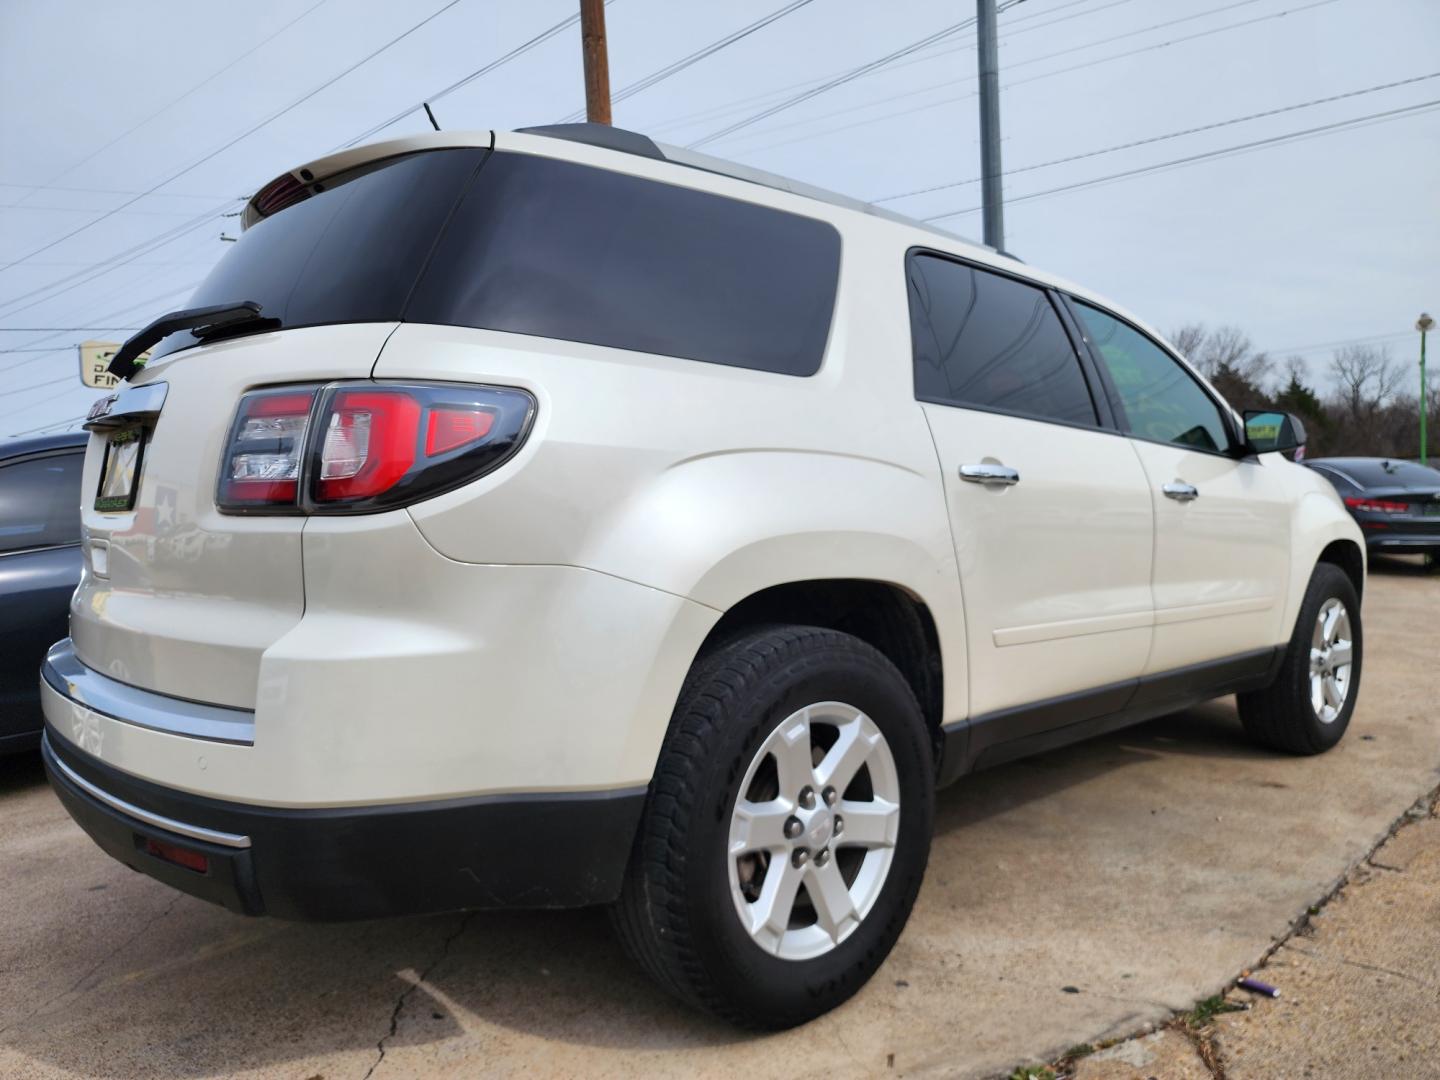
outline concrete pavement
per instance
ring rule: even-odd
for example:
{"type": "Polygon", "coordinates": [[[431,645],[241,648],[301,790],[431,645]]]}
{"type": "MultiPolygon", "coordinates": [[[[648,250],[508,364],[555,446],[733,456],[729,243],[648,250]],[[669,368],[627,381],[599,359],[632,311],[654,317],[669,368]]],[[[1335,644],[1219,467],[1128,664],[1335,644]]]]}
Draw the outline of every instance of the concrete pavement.
{"type": "Polygon", "coordinates": [[[1440,728],[1437,723],[1440,578],[1396,562],[1374,573],[1366,600],[1367,655],[1360,704],[1345,742],[1328,756],[1297,761],[1254,748],[1243,738],[1229,700],[974,777],[941,795],[932,865],[913,917],[893,956],[856,1000],[803,1029],[762,1038],[740,1033],[676,1007],[629,966],[598,912],[478,914],[325,926],[244,919],[176,893],[107,859],[65,817],[31,759],[0,766],[0,1076],[265,1076],[305,1078],[508,1075],[630,1076],[993,1076],[1022,1062],[1051,1060],[1074,1044],[1131,1034],[1216,991],[1257,959],[1379,839],[1420,793],[1440,782],[1440,728]]]}

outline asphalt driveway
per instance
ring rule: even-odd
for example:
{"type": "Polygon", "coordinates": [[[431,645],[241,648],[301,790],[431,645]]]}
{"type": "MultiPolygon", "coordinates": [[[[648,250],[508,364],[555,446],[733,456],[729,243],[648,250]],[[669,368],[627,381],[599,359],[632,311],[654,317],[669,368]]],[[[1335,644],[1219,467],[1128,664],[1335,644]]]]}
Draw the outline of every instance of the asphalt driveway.
{"type": "Polygon", "coordinates": [[[1254,748],[1244,739],[1229,699],[1092,742],[981,774],[942,794],[929,876],[907,931],[872,983],[851,1003],[803,1029],[763,1038],[738,1033],[673,1004],[629,966],[599,912],[475,914],[328,926],[245,919],[176,893],[104,857],[63,813],[33,756],[0,764],[0,1076],[138,1076],[394,1077],[423,1075],[726,1076],[995,1075],[1021,1061],[1051,1059],[1070,1045],[1134,1031],[1211,993],[1251,963],[1384,835],[1391,822],[1440,779],[1440,665],[1440,578],[1399,560],[1374,567],[1366,601],[1367,656],[1360,702],[1347,739],[1329,756],[1297,761],[1254,748]]]}

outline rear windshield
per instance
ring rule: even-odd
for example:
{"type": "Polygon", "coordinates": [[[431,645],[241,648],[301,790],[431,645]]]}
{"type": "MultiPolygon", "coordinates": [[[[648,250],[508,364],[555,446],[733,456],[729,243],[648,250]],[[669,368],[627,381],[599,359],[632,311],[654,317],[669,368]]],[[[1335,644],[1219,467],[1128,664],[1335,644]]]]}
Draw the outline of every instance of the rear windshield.
{"type": "MultiPolygon", "coordinates": [[[[260,302],[263,317],[279,319],[284,329],[345,322],[397,321],[448,213],[487,152],[482,148],[431,151],[390,159],[327,182],[325,189],[247,228],[186,303],[187,308],[250,300],[260,302]]],[[[155,351],[156,357],[197,343],[193,335],[182,331],[165,339],[155,351]]]]}
{"type": "MultiPolygon", "coordinates": [[[[393,320],[456,325],[573,341],[799,376],[819,370],[829,332],[839,275],[840,234],[823,221],[694,190],[544,157],[447,149],[393,159],[250,227],[205,280],[187,307],[253,300],[286,328],[330,323],[393,320]]],[[[157,355],[196,343],[183,332],[162,343],[157,355]]]]}
{"type": "Polygon", "coordinates": [[[1355,481],[1363,488],[1408,487],[1433,489],[1440,488],[1440,471],[1408,461],[1378,460],[1337,460],[1318,463],[1355,481]]]}

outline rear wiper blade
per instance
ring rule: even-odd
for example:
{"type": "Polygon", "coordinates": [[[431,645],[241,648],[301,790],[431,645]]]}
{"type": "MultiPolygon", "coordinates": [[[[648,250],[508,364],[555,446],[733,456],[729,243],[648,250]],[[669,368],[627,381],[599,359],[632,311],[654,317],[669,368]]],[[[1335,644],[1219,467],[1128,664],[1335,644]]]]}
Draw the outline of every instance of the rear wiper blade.
{"type": "MultiPolygon", "coordinates": [[[[107,370],[122,379],[127,379],[136,373],[142,365],[135,362],[137,357],[169,335],[185,329],[196,331],[197,336],[261,319],[261,305],[254,301],[241,301],[232,303],[178,310],[162,316],[128,339],[112,358],[107,370]]],[[[266,322],[278,324],[278,320],[267,319],[266,322]]]]}

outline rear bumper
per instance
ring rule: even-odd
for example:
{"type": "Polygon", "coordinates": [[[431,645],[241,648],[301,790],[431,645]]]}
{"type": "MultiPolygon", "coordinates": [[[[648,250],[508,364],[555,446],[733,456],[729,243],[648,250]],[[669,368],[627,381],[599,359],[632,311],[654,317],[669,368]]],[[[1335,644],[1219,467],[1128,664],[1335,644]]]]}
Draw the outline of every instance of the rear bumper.
{"type": "Polygon", "coordinates": [[[644,788],[558,794],[519,794],[382,806],[295,810],[224,802],[159,786],[99,762],[47,726],[41,752],[52,785],[68,812],[92,839],[112,857],[179,890],[245,914],[309,920],[337,920],[475,908],[579,906],[612,901],[617,896],[646,792],[644,788]],[[201,873],[148,853],[145,841],[156,841],[206,856],[207,869],[201,873]]]}
{"type": "Polygon", "coordinates": [[[1440,550],[1440,531],[1428,534],[1385,533],[1383,530],[1365,530],[1367,547],[1369,551],[1414,552],[1429,550],[1440,550]]]}

